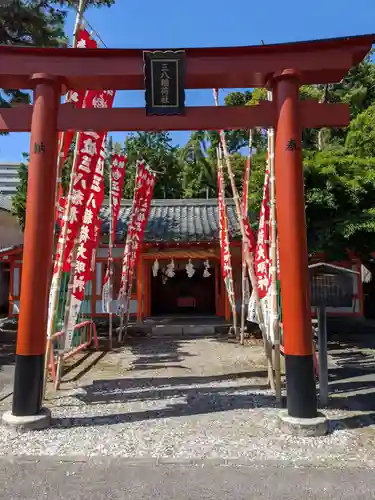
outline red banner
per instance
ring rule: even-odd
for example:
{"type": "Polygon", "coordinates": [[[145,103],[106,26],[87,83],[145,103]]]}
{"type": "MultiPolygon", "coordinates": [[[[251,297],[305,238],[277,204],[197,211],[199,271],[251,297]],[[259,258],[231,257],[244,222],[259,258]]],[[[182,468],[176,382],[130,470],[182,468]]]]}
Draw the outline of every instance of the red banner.
{"type": "MultiPolygon", "coordinates": [[[[63,133],[61,131],[59,134],[58,150],[60,153],[60,165],[62,166],[66,159],[74,137],[75,132],[70,130],[63,133]]],[[[85,29],[79,29],[77,37],[77,48],[97,48],[97,44],[95,40],[93,40],[85,29]]],[[[86,90],[71,90],[68,94],[67,101],[76,108],[81,108],[83,107],[86,90]]],[[[63,196],[62,186],[60,181],[59,191],[57,199],[57,219],[59,222],[61,212],[64,210],[65,204],[65,200],[63,196]]],[[[58,173],[61,177],[61,172],[58,173]]]]}
{"type": "Polygon", "coordinates": [[[269,253],[269,221],[270,217],[269,198],[269,172],[267,167],[265,175],[263,194],[262,205],[261,203],[259,225],[256,248],[255,249],[255,272],[257,280],[259,298],[262,299],[267,295],[270,282],[270,277],[269,268],[270,264],[269,253]]]}
{"type": "MultiPolygon", "coordinates": [[[[64,272],[70,271],[70,255],[74,245],[74,240],[82,224],[85,224],[85,209],[90,193],[90,186],[99,193],[101,186],[102,175],[94,170],[98,162],[101,148],[107,134],[104,132],[99,133],[88,131],[78,134],[77,141],[78,139],[77,169],[73,184],[72,197],[67,229],[67,237],[65,242],[64,259],[64,272]]],[[[85,101],[87,108],[96,107],[104,108],[107,107],[112,107],[114,99],[114,90],[105,90],[103,91],[88,91],[85,101]]],[[[59,254],[61,250],[63,242],[60,243],[57,254],[59,254]]],[[[67,224],[64,220],[63,224],[67,224]]]]}
{"type": "Polygon", "coordinates": [[[120,304],[124,304],[129,296],[131,289],[134,272],[139,258],[140,252],[148,217],[150,211],[151,203],[156,177],[144,163],[139,163],[137,171],[136,181],[131,222],[128,227],[128,231],[124,253],[122,271],[120,291],[118,299],[120,304]]]}
{"type": "Polygon", "coordinates": [[[99,235],[98,224],[100,224],[99,215],[100,209],[104,199],[104,147],[101,147],[100,157],[95,168],[94,179],[89,190],[89,196],[84,210],[81,228],[79,238],[79,245],[77,249],[76,264],[74,271],[73,291],[72,294],[79,300],[83,300],[85,286],[92,276],[92,257],[96,250],[99,239],[99,235]]]}
{"type": "Polygon", "coordinates": [[[112,234],[111,236],[113,244],[115,241],[115,237],[122,195],[122,191],[124,183],[126,169],[127,157],[121,154],[116,154],[112,156],[111,179],[111,189],[112,225],[112,234]]]}
{"type": "Polygon", "coordinates": [[[145,184],[146,184],[143,198],[140,201],[132,230],[131,240],[132,242],[132,250],[129,268],[129,280],[128,293],[130,293],[134,272],[137,266],[141,250],[141,246],[143,242],[145,229],[146,229],[147,222],[150,211],[153,192],[156,180],[155,174],[149,171],[146,166],[145,177],[145,184]]]}
{"type": "MultiPolygon", "coordinates": [[[[111,177],[111,212],[112,222],[111,233],[109,236],[110,240],[114,245],[116,236],[116,231],[118,220],[122,193],[126,170],[127,159],[125,155],[119,154],[115,154],[112,156],[111,177]]],[[[103,285],[102,294],[106,299],[103,298],[103,305],[105,303],[104,312],[108,312],[109,302],[108,304],[110,290],[109,289],[110,267],[111,253],[109,248],[108,263],[106,273],[103,280],[103,285]]]]}
{"type": "Polygon", "coordinates": [[[225,208],[224,195],[224,179],[221,165],[219,166],[218,173],[218,200],[219,222],[219,236],[221,251],[221,261],[222,273],[227,292],[227,293],[232,309],[235,305],[235,298],[234,291],[232,270],[228,231],[227,216],[225,208]]]}
{"type": "MultiPolygon", "coordinates": [[[[248,220],[247,216],[248,212],[248,195],[250,174],[252,165],[252,152],[251,149],[245,163],[244,179],[243,184],[242,207],[243,217],[244,215],[245,220],[248,220]]],[[[246,224],[244,224],[245,232],[247,233],[250,244],[250,251],[252,251],[254,244],[255,239],[252,235],[252,231],[250,231],[246,224]]],[[[245,247],[246,246],[242,245],[242,257],[243,263],[245,258],[245,247]]]]}
{"type": "Polygon", "coordinates": [[[249,243],[249,250],[250,252],[254,251],[256,244],[255,237],[250,224],[247,217],[244,216],[243,219],[244,228],[247,239],[249,243]]]}
{"type": "Polygon", "coordinates": [[[86,203],[83,202],[82,225],[80,229],[73,280],[73,287],[67,328],[65,340],[65,350],[70,349],[73,334],[77,319],[84,296],[86,284],[91,280],[93,273],[97,248],[100,240],[100,230],[102,221],[99,217],[100,209],[104,199],[104,173],[105,147],[106,134],[103,134],[98,161],[92,176],[86,203]]]}

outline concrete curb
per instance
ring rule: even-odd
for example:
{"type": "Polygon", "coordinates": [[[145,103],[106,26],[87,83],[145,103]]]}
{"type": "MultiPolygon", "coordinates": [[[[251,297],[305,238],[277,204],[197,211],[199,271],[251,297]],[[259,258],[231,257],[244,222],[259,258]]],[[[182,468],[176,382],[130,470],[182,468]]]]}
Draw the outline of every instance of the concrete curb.
{"type": "Polygon", "coordinates": [[[316,418],[298,418],[289,416],[287,410],[283,410],[279,416],[279,428],[286,434],[302,437],[312,437],[325,436],[329,431],[329,420],[322,414],[320,412],[316,418]]]}
{"type": "Polygon", "coordinates": [[[30,416],[17,416],[13,415],[11,411],[5,412],[2,417],[2,424],[7,427],[11,428],[17,431],[24,432],[35,430],[42,430],[48,428],[51,424],[51,413],[49,409],[43,408],[39,414],[30,416]]]}

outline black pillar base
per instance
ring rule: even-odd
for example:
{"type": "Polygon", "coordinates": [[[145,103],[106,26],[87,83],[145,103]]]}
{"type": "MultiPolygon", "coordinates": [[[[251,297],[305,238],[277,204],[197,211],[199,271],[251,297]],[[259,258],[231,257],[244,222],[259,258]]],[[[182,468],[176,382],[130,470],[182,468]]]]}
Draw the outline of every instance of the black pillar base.
{"type": "Polygon", "coordinates": [[[317,408],[316,385],[314,373],[313,355],[304,356],[285,355],[286,378],[287,386],[287,407],[289,416],[297,418],[314,418],[318,416],[317,408]]]}
{"type": "Polygon", "coordinates": [[[42,408],[43,386],[44,364],[44,354],[39,355],[17,355],[16,359],[12,413],[15,416],[30,416],[39,414],[42,408]]]}

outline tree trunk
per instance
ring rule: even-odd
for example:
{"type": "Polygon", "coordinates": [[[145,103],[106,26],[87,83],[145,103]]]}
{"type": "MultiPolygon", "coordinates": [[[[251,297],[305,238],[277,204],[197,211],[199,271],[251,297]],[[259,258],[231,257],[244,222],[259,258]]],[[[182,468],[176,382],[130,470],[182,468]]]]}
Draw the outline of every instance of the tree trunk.
{"type": "MultiPolygon", "coordinates": [[[[325,145],[324,142],[324,134],[326,129],[324,128],[320,128],[318,132],[318,150],[321,151],[323,150],[325,145]]],[[[322,96],[319,100],[320,103],[324,103],[327,101],[328,93],[328,84],[324,85],[323,95],[322,96]]]]}

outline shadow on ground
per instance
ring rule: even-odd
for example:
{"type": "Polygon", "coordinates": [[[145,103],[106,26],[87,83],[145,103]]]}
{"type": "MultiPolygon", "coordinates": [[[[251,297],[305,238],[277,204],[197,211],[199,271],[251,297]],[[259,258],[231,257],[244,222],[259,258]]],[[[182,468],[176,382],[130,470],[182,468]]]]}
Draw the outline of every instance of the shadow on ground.
{"type": "MultiPolygon", "coordinates": [[[[71,418],[55,419],[54,424],[60,427],[115,425],[120,423],[208,414],[218,412],[237,410],[250,410],[256,408],[275,408],[276,404],[274,396],[267,391],[267,375],[265,371],[253,371],[211,376],[151,377],[131,377],[97,380],[82,388],[85,392],[76,396],[85,406],[97,406],[114,403],[144,403],[145,409],[130,410],[126,413],[115,413],[104,416],[86,416],[71,418]],[[258,385],[249,385],[249,379],[262,379],[258,385]],[[222,383],[221,387],[213,387],[208,384],[222,383]],[[153,408],[158,402],[165,406],[161,408],[153,408]],[[230,383],[236,380],[236,384],[230,383]]],[[[374,342],[369,336],[370,352],[366,352],[366,339],[355,338],[355,343],[345,337],[341,342],[331,338],[329,347],[330,355],[336,365],[329,372],[331,398],[329,408],[353,411],[353,415],[332,421],[333,428],[360,428],[375,424],[375,355],[371,351],[374,342]],[[370,413],[357,415],[359,411],[370,413]]],[[[168,337],[160,338],[151,337],[141,339],[129,337],[126,341],[126,346],[135,357],[129,371],[159,370],[165,368],[186,369],[183,363],[187,356],[194,356],[185,345],[191,339],[187,337],[172,338],[168,337]]],[[[212,342],[224,342],[224,337],[207,335],[212,342]]],[[[118,345],[115,349],[124,349],[118,345]]]]}
{"type": "Polygon", "coordinates": [[[14,365],[15,363],[15,352],[16,348],[15,341],[13,342],[2,343],[0,346],[0,371],[2,370],[4,366],[10,365],[14,365]]]}
{"type": "Polygon", "coordinates": [[[347,409],[357,411],[375,411],[375,335],[363,334],[359,331],[357,335],[351,334],[343,334],[339,340],[336,336],[330,339],[328,347],[330,358],[334,365],[329,371],[329,384],[331,396],[331,404],[347,409]]]}
{"type": "MultiPolygon", "coordinates": [[[[164,401],[166,406],[162,408],[131,411],[127,413],[114,413],[103,416],[86,416],[70,418],[54,419],[54,425],[63,428],[86,426],[103,426],[148,420],[192,416],[237,410],[250,410],[258,408],[276,408],[276,402],[273,395],[264,391],[268,388],[267,384],[251,385],[246,382],[247,378],[266,377],[266,372],[241,373],[207,377],[144,378],[136,378],[105,380],[98,380],[83,388],[86,393],[77,395],[77,399],[89,406],[103,405],[104,404],[141,402],[147,404],[148,401],[164,401]],[[204,387],[213,382],[225,382],[229,383],[220,387],[204,387]],[[230,381],[243,379],[243,384],[230,385],[230,381]],[[182,402],[167,402],[173,398],[181,398],[182,402]]],[[[366,414],[357,414],[331,420],[331,429],[356,428],[362,428],[375,424],[375,412],[366,414]]],[[[330,408],[343,408],[340,400],[331,400],[330,408]]]]}
{"type": "Polygon", "coordinates": [[[194,355],[187,350],[183,350],[183,345],[190,339],[181,337],[180,339],[172,338],[156,338],[150,337],[140,341],[137,339],[129,339],[127,346],[136,359],[131,366],[131,370],[149,370],[172,367],[179,369],[187,369],[187,367],[182,364],[184,359],[194,355]]]}
{"type": "MultiPolygon", "coordinates": [[[[186,348],[186,344],[191,341],[195,341],[197,338],[210,340],[213,342],[219,342],[228,341],[228,337],[224,335],[201,334],[199,335],[186,335],[178,337],[166,336],[162,337],[154,336],[143,338],[129,336],[125,341],[125,348],[130,350],[131,354],[136,358],[131,364],[130,371],[142,370],[155,370],[172,367],[175,369],[189,369],[183,363],[185,358],[196,356],[196,354],[191,353],[186,348]]],[[[113,352],[124,350],[124,344],[119,344],[115,342],[113,352]]]]}
{"type": "Polygon", "coordinates": [[[267,393],[240,394],[246,391],[263,391],[268,388],[266,384],[254,385],[252,386],[246,383],[246,377],[265,376],[265,371],[205,377],[146,378],[136,378],[105,380],[97,380],[92,384],[83,388],[87,392],[76,397],[87,405],[95,405],[124,402],[128,403],[132,402],[165,401],[165,407],[156,409],[148,409],[126,413],[116,413],[104,416],[80,417],[69,419],[55,419],[54,424],[60,427],[95,425],[112,425],[121,423],[197,415],[226,411],[244,409],[252,409],[262,407],[275,407],[275,400],[273,396],[267,393]],[[240,385],[227,385],[220,387],[204,387],[204,385],[214,382],[224,382],[244,378],[244,383],[240,385]],[[173,398],[182,398],[183,402],[167,402],[173,398]]]}

